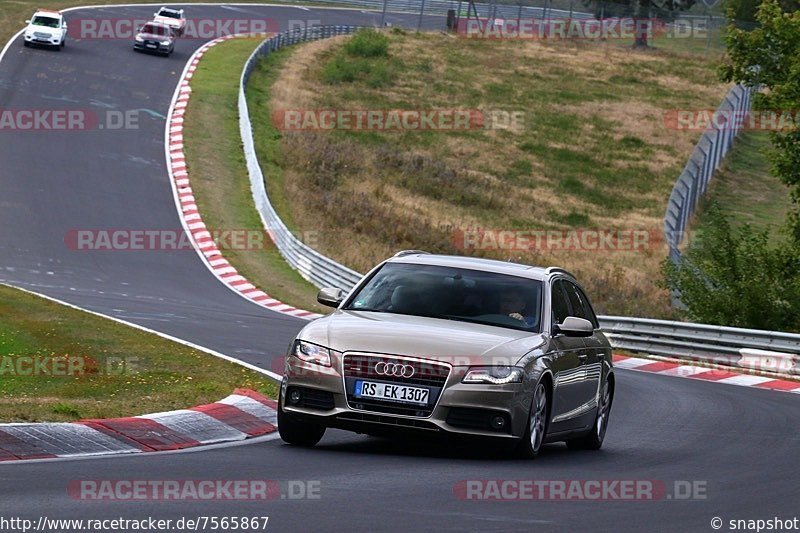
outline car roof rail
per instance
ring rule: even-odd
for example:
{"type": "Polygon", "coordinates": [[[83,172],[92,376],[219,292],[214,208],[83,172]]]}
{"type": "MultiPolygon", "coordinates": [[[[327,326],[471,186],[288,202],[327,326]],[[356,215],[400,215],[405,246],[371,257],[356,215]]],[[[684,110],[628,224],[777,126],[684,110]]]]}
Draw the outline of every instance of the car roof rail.
{"type": "Polygon", "coordinates": [[[558,273],[565,274],[571,277],[575,278],[575,276],[564,268],[551,266],[546,268],[545,271],[546,274],[551,274],[558,273]]]}
{"type": "Polygon", "coordinates": [[[420,250],[416,250],[410,249],[412,250],[402,250],[395,253],[393,257],[403,257],[408,255],[423,254],[429,254],[431,253],[426,251],[420,250]]]}

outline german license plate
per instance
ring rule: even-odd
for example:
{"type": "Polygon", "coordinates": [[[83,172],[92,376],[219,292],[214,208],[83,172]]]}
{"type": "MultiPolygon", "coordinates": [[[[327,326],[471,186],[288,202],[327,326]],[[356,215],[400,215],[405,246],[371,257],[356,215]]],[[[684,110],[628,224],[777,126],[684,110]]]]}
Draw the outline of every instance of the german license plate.
{"type": "Polygon", "coordinates": [[[369,398],[422,405],[427,405],[430,391],[426,388],[408,386],[386,383],[363,381],[360,380],[355,382],[355,397],[360,398],[369,398]]]}

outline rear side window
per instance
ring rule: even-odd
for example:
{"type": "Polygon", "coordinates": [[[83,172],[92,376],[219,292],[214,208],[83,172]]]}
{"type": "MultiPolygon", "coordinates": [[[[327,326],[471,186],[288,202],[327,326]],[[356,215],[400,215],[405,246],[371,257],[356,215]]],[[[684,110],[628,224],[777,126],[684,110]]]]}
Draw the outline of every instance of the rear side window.
{"type": "Polygon", "coordinates": [[[565,288],[570,304],[572,317],[574,316],[585,319],[591,322],[595,329],[599,327],[598,321],[585,294],[574,284],[569,282],[568,282],[563,282],[564,290],[565,288]]]}
{"type": "Polygon", "coordinates": [[[563,322],[566,317],[570,315],[567,297],[563,289],[564,281],[558,280],[552,285],[551,299],[552,315],[554,324],[563,322]]]}

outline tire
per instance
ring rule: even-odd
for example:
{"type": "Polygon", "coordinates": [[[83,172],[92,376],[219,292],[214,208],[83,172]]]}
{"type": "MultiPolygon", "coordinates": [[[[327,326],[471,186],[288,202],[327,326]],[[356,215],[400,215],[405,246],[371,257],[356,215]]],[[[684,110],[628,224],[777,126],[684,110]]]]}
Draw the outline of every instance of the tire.
{"type": "Polygon", "coordinates": [[[517,448],[517,453],[520,457],[532,459],[536,457],[540,451],[549,426],[550,402],[549,394],[546,386],[544,382],[540,381],[535,388],[531,404],[530,414],[528,420],[525,432],[521,438],[517,448]]]}
{"type": "Polygon", "coordinates": [[[292,445],[306,447],[312,447],[318,443],[324,435],[326,427],[321,425],[295,420],[282,409],[283,399],[279,396],[277,417],[278,421],[278,429],[281,439],[285,442],[292,445]]]}
{"type": "Polygon", "coordinates": [[[25,47],[27,48],[30,47],[30,43],[27,41],[23,41],[24,48],[25,47]]]}
{"type": "Polygon", "coordinates": [[[602,446],[606,432],[613,402],[613,388],[610,384],[607,378],[602,385],[600,396],[600,402],[594,424],[590,432],[583,437],[566,441],[568,448],[572,450],[599,450],[602,446]]]}

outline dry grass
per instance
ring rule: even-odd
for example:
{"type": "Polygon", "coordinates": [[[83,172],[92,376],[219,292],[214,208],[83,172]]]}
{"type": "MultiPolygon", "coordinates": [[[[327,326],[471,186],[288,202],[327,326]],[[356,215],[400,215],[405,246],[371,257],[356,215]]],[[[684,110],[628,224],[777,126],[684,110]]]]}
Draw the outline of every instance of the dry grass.
{"type": "Polygon", "coordinates": [[[618,229],[659,232],[666,199],[697,138],[697,133],[667,130],[663,114],[671,109],[716,107],[727,89],[715,79],[713,60],[659,51],[638,52],[615,45],[598,46],[563,42],[473,42],[438,34],[413,34],[390,32],[390,57],[374,61],[389,69],[389,85],[373,89],[366,81],[332,84],[324,82],[324,68],[343,54],[341,38],[296,48],[272,87],[269,109],[495,109],[524,112],[523,128],[459,132],[283,132],[279,144],[280,189],[270,193],[281,195],[298,229],[320,231],[319,250],[362,272],[400,248],[419,248],[448,253],[466,253],[538,264],[558,264],[575,272],[593,294],[600,312],[670,317],[668,295],[659,287],[660,267],[665,251],[659,242],[639,251],[464,250],[456,236],[464,229],[531,230],[618,229]]]}

